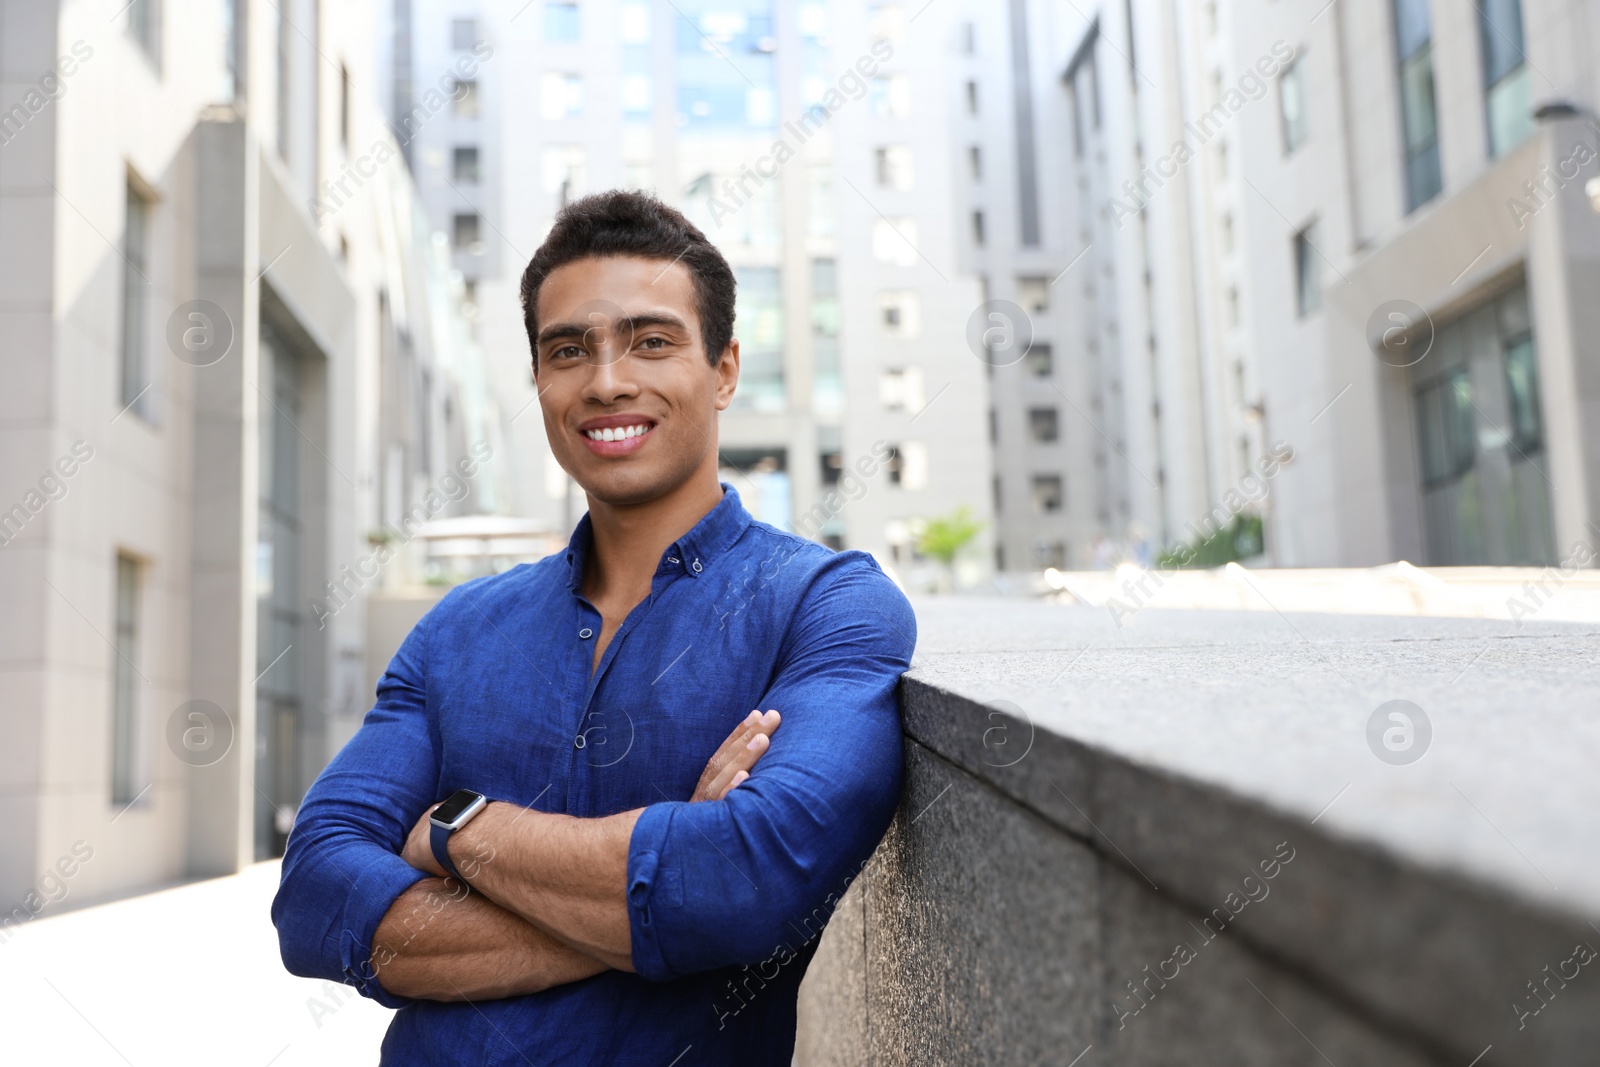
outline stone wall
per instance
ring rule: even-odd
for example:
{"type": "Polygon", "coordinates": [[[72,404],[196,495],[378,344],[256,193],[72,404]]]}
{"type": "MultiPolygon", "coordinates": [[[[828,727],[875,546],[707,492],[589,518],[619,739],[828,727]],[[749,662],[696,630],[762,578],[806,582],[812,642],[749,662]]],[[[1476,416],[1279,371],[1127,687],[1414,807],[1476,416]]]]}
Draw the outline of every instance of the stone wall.
{"type": "Polygon", "coordinates": [[[1148,612],[1134,629],[1107,627],[1105,613],[1029,604],[919,604],[920,656],[904,684],[907,782],[899,814],[883,845],[836,913],[802,989],[797,1064],[1272,1065],[1593,1064],[1600,1033],[1600,968],[1582,961],[1599,945],[1594,774],[1600,739],[1590,722],[1600,685],[1587,629],[1468,621],[1148,612]],[[1429,711],[1434,749],[1409,766],[1386,763],[1367,748],[1365,723],[1382,700],[1405,692],[1429,711]]]}

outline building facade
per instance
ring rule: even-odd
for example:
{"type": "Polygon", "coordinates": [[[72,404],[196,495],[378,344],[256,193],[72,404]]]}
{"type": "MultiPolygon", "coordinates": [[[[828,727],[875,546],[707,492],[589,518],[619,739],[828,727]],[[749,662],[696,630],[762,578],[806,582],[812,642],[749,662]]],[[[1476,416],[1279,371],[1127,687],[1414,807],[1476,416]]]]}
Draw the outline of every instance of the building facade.
{"type": "Polygon", "coordinates": [[[1596,395],[1597,361],[1589,300],[1600,226],[1584,187],[1598,173],[1595,70],[1600,28],[1586,4],[1550,0],[1466,6],[1437,0],[1395,0],[1371,6],[1307,3],[1103,4],[1084,9],[1067,69],[1070,92],[1091,95],[1102,146],[1076,176],[1079,211],[1109,231],[1086,258],[1117,283],[1091,315],[1119,317],[1112,374],[1119,374],[1126,457],[1131,515],[1167,545],[1200,540],[1244,509],[1262,516],[1267,561],[1282,566],[1367,565],[1402,559],[1429,565],[1555,563],[1594,539],[1596,451],[1582,418],[1596,395]]]}
{"type": "Polygon", "coordinates": [[[537,406],[517,293],[521,271],[564,203],[586,193],[617,187],[648,189],[686,212],[726,254],[738,277],[742,375],[734,406],[720,420],[723,475],[758,517],[834,545],[872,551],[906,578],[932,583],[939,575],[915,550],[919,524],[966,506],[986,527],[956,567],[958,582],[978,583],[990,568],[990,456],[984,440],[984,366],[964,340],[967,319],[981,301],[976,283],[963,269],[950,204],[957,179],[946,164],[958,147],[950,121],[959,101],[943,71],[958,51],[952,14],[931,10],[917,20],[904,4],[778,3],[771,0],[539,0],[520,9],[468,0],[402,0],[394,6],[394,99],[414,100],[477,44],[487,53],[465,106],[421,130],[411,159],[434,227],[449,235],[472,294],[477,327],[507,410],[518,465],[517,508],[565,531],[583,514],[585,501],[550,456],[537,406]]]}
{"type": "Polygon", "coordinates": [[[1,758],[0,923],[23,922],[68,896],[81,903],[237,867],[279,851],[303,791],[371,704],[363,657],[365,594],[413,576],[411,536],[427,517],[497,508],[509,484],[494,467],[505,452],[486,387],[456,324],[448,257],[434,246],[376,99],[375,27],[361,5],[239,2],[184,6],[136,0],[111,20],[95,5],[6,0],[0,7],[5,112],[0,113],[0,253],[7,285],[0,323],[8,387],[0,414],[0,577],[8,743],[1,758]],[[65,894],[56,863],[81,853],[65,894]]]}

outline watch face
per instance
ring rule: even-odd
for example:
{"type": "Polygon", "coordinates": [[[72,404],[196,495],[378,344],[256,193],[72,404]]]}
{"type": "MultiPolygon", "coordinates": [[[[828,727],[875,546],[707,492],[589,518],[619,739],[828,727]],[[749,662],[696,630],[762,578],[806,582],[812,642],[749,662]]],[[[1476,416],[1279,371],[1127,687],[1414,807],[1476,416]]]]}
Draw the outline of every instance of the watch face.
{"type": "Polygon", "coordinates": [[[483,800],[483,795],[471,790],[464,789],[456,791],[431,814],[431,821],[447,825],[455,823],[475,803],[483,800]]]}

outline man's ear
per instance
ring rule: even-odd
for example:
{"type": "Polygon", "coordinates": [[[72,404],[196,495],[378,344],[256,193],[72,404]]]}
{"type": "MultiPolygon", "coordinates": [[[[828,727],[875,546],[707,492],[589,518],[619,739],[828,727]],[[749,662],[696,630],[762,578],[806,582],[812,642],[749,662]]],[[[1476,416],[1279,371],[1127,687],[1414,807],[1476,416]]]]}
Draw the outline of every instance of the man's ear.
{"type": "Polygon", "coordinates": [[[739,375],[740,346],[737,338],[732,338],[715,369],[717,380],[715,395],[715,406],[717,410],[726,410],[730,404],[737,387],[739,375]]]}

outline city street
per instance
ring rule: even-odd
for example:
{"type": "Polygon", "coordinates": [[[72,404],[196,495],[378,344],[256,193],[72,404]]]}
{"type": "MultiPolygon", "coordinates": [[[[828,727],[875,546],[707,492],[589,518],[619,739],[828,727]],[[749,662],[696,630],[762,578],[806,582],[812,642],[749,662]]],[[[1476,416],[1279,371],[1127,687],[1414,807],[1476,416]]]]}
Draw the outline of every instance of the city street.
{"type": "Polygon", "coordinates": [[[374,1064],[391,1012],[346,990],[291,976],[282,968],[268,910],[278,882],[279,864],[275,861],[248,866],[243,872],[51,917],[49,912],[18,930],[0,949],[0,1002],[5,1003],[6,1061],[12,1063],[60,1063],[83,1067],[304,1067],[337,1064],[346,1067],[374,1064]]]}

